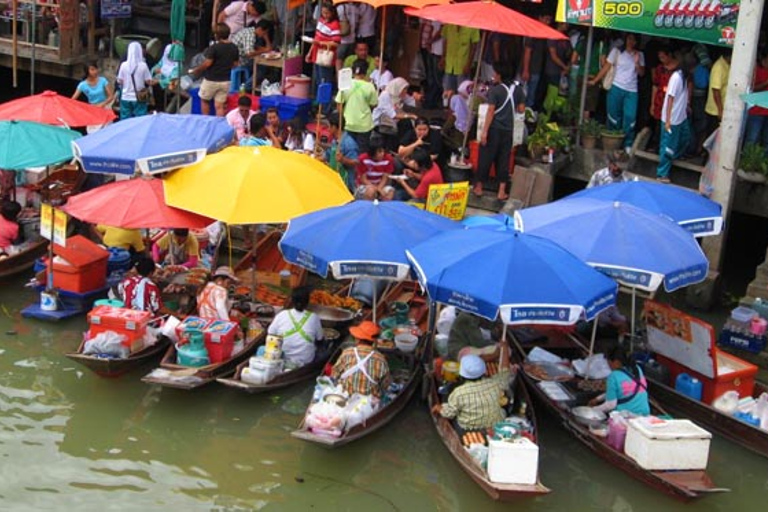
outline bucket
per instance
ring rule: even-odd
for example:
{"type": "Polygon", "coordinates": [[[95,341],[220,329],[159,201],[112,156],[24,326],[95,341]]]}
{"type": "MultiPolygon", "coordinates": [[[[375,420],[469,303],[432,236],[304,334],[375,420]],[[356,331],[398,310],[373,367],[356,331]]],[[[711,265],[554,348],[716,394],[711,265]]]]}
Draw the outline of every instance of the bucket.
{"type": "Polygon", "coordinates": [[[609,419],[608,426],[608,433],[607,440],[608,444],[618,451],[622,453],[624,452],[624,448],[627,432],[627,423],[621,418],[613,416],[609,419]]]}
{"type": "Polygon", "coordinates": [[[285,95],[288,96],[301,99],[307,99],[309,96],[311,82],[311,78],[305,75],[301,74],[299,75],[286,76],[285,95]]]}
{"type": "Polygon", "coordinates": [[[281,359],[282,353],[282,337],[277,336],[273,335],[268,335],[266,339],[264,356],[266,359],[277,360],[281,359]]]}
{"type": "Polygon", "coordinates": [[[55,293],[47,292],[40,292],[40,307],[42,311],[57,311],[57,298],[55,293]]]}
{"type": "Polygon", "coordinates": [[[458,381],[459,373],[459,363],[455,361],[445,361],[442,366],[442,377],[445,382],[454,382],[458,381]]]}

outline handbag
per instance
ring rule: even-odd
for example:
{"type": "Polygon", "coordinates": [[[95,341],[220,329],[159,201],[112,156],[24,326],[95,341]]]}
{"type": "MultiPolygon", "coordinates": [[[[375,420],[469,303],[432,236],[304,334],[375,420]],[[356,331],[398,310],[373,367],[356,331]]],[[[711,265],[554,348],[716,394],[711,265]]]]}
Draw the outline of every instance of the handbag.
{"type": "Polygon", "coordinates": [[[612,86],[616,72],[616,68],[618,61],[618,57],[615,63],[608,60],[609,63],[611,63],[611,67],[603,78],[602,83],[602,87],[606,90],[610,90],[612,86]]]}
{"type": "Polygon", "coordinates": [[[137,88],[134,76],[135,70],[134,73],[131,73],[131,79],[134,89],[137,101],[144,103],[149,103],[151,98],[151,94],[150,89],[146,87],[140,90],[137,88]]]}
{"type": "Polygon", "coordinates": [[[315,58],[315,64],[325,67],[333,67],[335,64],[335,55],[333,50],[328,49],[318,48],[315,58]]]}

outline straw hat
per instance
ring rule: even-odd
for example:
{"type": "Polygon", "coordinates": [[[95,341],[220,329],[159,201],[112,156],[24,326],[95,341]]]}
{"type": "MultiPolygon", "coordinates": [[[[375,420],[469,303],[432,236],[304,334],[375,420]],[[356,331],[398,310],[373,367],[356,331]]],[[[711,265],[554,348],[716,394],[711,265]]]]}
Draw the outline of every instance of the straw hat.
{"type": "Polygon", "coordinates": [[[226,277],[233,280],[237,282],[239,280],[234,273],[230,266],[219,266],[214,272],[212,278],[221,277],[226,277]]]}
{"type": "Polygon", "coordinates": [[[349,330],[350,334],[357,339],[370,341],[374,341],[375,337],[379,332],[379,328],[376,324],[371,321],[364,321],[356,326],[350,327],[349,330]]]}

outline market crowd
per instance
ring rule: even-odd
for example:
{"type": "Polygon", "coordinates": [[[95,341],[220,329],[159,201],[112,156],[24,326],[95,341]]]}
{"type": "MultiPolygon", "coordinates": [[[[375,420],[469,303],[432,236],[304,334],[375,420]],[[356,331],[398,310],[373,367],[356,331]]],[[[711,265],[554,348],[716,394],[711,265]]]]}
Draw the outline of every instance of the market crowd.
{"type": "MultiPolygon", "coordinates": [[[[652,132],[647,149],[659,152],[658,180],[667,183],[674,158],[705,159],[705,141],[722,119],[730,61],[730,50],[690,43],[596,30],[587,63],[586,30],[560,23],[553,26],[568,37],[557,41],[489,33],[481,55],[481,31],[406,16],[401,7],[378,11],[366,4],[314,2],[308,9],[287,10],[285,0],[269,4],[259,1],[233,1],[215,13],[214,42],[184,71],[170,57],[170,44],[157,64],[149,68],[137,43],[129,46],[127,58],[120,66],[115,84],[120,94],[115,104],[122,119],[148,113],[153,99],[178,89],[181,74],[202,80],[198,91],[201,113],[225,116],[235,130],[240,145],[268,145],[315,155],[339,171],[357,198],[424,200],[430,185],[444,182],[443,172],[452,152],[470,156],[463,142],[477,140],[473,193],[479,196],[496,183],[498,200],[507,200],[511,166],[514,162],[514,130],[535,130],[537,117],[565,125],[575,125],[582,86],[587,86],[584,117],[602,122],[606,130],[622,133],[625,156],[631,155],[636,135],[645,126],[652,132]],[[286,48],[303,48],[305,74],[312,77],[312,96],[320,84],[329,83],[331,101],[315,106],[322,114],[321,129],[301,117],[280,120],[278,109],[259,110],[250,94],[254,57],[286,48]],[[338,71],[349,67],[353,74],[352,87],[337,92],[338,71]],[[418,33],[417,48],[405,48],[406,33],[418,33]],[[489,104],[484,123],[476,123],[479,103],[489,104]],[[236,108],[226,108],[237,85],[242,85],[236,108]],[[381,34],[382,12],[386,12],[386,34],[381,34]],[[232,76],[239,80],[238,70],[243,70],[241,83],[233,85],[232,76]],[[479,82],[474,84],[474,71],[479,65],[479,82]]],[[[108,105],[116,93],[92,64],[74,96],[84,95],[92,104],[108,105]]],[[[753,107],[749,113],[745,142],[765,145],[768,141],[767,110],[753,107]]],[[[754,91],[768,89],[768,54],[761,52],[755,75],[754,91]]],[[[530,15],[546,25],[554,25],[552,13],[532,5],[530,15]]],[[[275,68],[259,66],[258,76],[277,81],[275,68]]]]}

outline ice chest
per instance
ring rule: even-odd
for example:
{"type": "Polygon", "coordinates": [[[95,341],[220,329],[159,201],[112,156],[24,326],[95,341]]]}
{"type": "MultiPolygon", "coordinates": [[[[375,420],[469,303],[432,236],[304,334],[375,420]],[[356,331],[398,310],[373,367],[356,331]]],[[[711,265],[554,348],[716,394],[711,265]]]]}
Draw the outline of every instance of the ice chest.
{"type": "Polygon", "coordinates": [[[76,235],[67,239],[66,247],[54,243],[53,253],[57,256],[52,263],[53,277],[53,286],[58,289],[78,293],[82,293],[100,289],[106,286],[108,260],[110,255],[108,251],[80,235],[76,235]]]}
{"type": "Polygon", "coordinates": [[[277,108],[279,116],[282,121],[290,121],[295,117],[299,117],[306,123],[310,114],[311,103],[311,99],[303,99],[282,95],[273,95],[269,96],[262,96],[260,99],[260,109],[264,112],[271,107],[277,108]]]}
{"type": "Polygon", "coordinates": [[[662,420],[646,418],[635,418],[630,420],[625,443],[625,453],[646,470],[704,470],[707,466],[711,434],[689,420],[662,420]]]}
{"type": "Polygon", "coordinates": [[[124,308],[103,305],[94,307],[87,315],[89,326],[89,338],[94,337],[100,333],[110,331],[123,335],[127,338],[123,343],[132,353],[143,348],[147,325],[151,319],[151,313],[124,308]]]}
{"type": "Polygon", "coordinates": [[[234,345],[236,340],[239,327],[237,323],[218,320],[210,322],[203,330],[205,345],[209,355],[210,361],[213,364],[219,363],[231,357],[234,345]]]}
{"type": "Polygon", "coordinates": [[[539,451],[538,446],[527,438],[518,438],[511,442],[489,439],[488,468],[489,479],[494,483],[517,484],[524,484],[531,485],[537,483],[539,451]]]}

